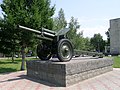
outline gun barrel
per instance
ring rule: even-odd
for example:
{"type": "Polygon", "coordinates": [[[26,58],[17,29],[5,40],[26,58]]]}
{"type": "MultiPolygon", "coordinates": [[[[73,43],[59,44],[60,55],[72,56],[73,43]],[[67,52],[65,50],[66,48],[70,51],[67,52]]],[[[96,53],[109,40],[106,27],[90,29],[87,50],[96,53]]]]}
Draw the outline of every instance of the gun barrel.
{"type": "Polygon", "coordinates": [[[37,34],[41,34],[41,31],[36,30],[26,27],[19,25],[18,26],[19,28],[29,31],[33,32],[37,34]]]}
{"type": "Polygon", "coordinates": [[[55,37],[55,32],[54,31],[48,30],[48,29],[42,28],[42,31],[40,31],[26,27],[24,27],[24,26],[18,25],[19,28],[23,29],[23,30],[29,31],[38,34],[38,35],[41,35],[43,39],[44,37],[55,37]],[[43,36],[42,36],[43,35],[43,36]]]}
{"type": "Polygon", "coordinates": [[[42,28],[42,30],[48,33],[53,34],[54,34],[55,36],[56,32],[45,28],[42,28]]]}

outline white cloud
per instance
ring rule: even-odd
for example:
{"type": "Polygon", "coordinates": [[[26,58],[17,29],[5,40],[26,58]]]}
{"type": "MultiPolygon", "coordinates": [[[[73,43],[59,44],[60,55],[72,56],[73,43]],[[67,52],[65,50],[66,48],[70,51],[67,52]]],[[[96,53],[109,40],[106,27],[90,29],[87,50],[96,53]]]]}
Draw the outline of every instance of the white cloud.
{"type": "MultiPolygon", "coordinates": [[[[105,33],[108,29],[109,27],[109,22],[110,18],[109,20],[110,17],[104,18],[106,17],[99,17],[101,18],[97,17],[96,18],[90,17],[92,18],[88,17],[80,17],[79,16],[78,21],[81,27],[80,28],[78,31],[79,32],[83,31],[83,36],[85,37],[89,37],[90,38],[94,36],[94,34],[96,34],[100,33],[103,37],[104,40],[107,40],[107,37],[105,33]]],[[[69,19],[67,18],[68,23],[70,21],[70,17],[69,19]]]]}
{"type": "Polygon", "coordinates": [[[93,18],[88,17],[90,18],[85,17],[81,17],[80,19],[79,17],[79,21],[81,26],[79,31],[83,31],[83,36],[85,37],[89,37],[90,38],[94,36],[94,34],[96,34],[100,33],[103,37],[104,40],[107,40],[107,37],[105,33],[108,29],[109,27],[109,18],[104,18],[100,17],[99,19],[98,17],[96,18],[91,17],[93,18]]]}
{"type": "Polygon", "coordinates": [[[80,30],[78,30],[78,32],[82,30],[83,32],[83,36],[85,37],[89,37],[90,38],[94,36],[94,34],[96,34],[100,33],[103,37],[104,40],[107,40],[107,35],[106,37],[105,33],[108,29],[108,27],[98,26],[100,27],[96,27],[86,28],[82,28],[82,26],[80,30]]]}

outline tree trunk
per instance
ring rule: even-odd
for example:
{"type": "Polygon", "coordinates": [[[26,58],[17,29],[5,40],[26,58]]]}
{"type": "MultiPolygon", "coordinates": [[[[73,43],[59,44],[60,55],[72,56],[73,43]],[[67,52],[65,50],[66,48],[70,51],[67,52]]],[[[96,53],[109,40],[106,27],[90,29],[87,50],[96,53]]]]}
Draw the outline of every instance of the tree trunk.
{"type": "Polygon", "coordinates": [[[6,57],[4,53],[3,57],[5,58],[6,57]]]}
{"type": "Polygon", "coordinates": [[[14,52],[12,52],[12,62],[14,62],[14,52]]]}
{"type": "Polygon", "coordinates": [[[25,48],[26,47],[22,46],[21,51],[22,57],[21,70],[25,70],[25,48]]]}

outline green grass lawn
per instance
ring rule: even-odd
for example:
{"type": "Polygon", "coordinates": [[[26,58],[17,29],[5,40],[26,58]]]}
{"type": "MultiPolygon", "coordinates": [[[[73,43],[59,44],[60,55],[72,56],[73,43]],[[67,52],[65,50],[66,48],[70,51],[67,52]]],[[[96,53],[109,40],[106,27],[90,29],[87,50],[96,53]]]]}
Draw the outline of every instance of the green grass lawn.
{"type": "MultiPolygon", "coordinates": [[[[13,63],[11,59],[0,59],[0,73],[12,72],[19,71],[20,71],[21,65],[21,58],[15,58],[15,60],[13,63]]],[[[117,57],[112,57],[114,61],[113,67],[116,68],[120,68],[120,57],[119,57],[115,56],[117,57]]],[[[37,58],[26,58],[26,60],[34,60],[37,58]]]]}
{"type": "MultiPolygon", "coordinates": [[[[21,58],[15,58],[14,62],[13,63],[11,59],[0,59],[0,73],[12,72],[19,71],[20,71],[21,65],[21,58]]],[[[35,60],[37,58],[26,58],[26,60],[35,60]]]]}
{"type": "Polygon", "coordinates": [[[113,65],[114,68],[120,68],[120,56],[115,56],[117,57],[113,57],[114,64],[113,65]]]}

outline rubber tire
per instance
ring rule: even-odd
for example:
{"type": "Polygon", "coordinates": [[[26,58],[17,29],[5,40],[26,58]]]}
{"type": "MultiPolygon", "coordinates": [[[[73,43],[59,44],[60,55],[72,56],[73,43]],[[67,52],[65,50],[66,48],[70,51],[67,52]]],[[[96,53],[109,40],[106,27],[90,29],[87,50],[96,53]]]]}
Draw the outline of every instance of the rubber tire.
{"type": "Polygon", "coordinates": [[[73,56],[73,47],[71,42],[67,39],[62,39],[58,42],[57,53],[58,59],[63,62],[66,62],[71,60],[73,56]],[[67,58],[62,57],[61,50],[61,49],[64,44],[67,45],[70,51],[70,56],[67,58]]]}
{"type": "MultiPolygon", "coordinates": [[[[42,60],[49,60],[51,57],[51,53],[49,49],[48,50],[44,50],[44,45],[40,44],[37,46],[37,56],[42,60]]],[[[48,47],[47,46],[47,48],[48,48],[48,47]]]]}

